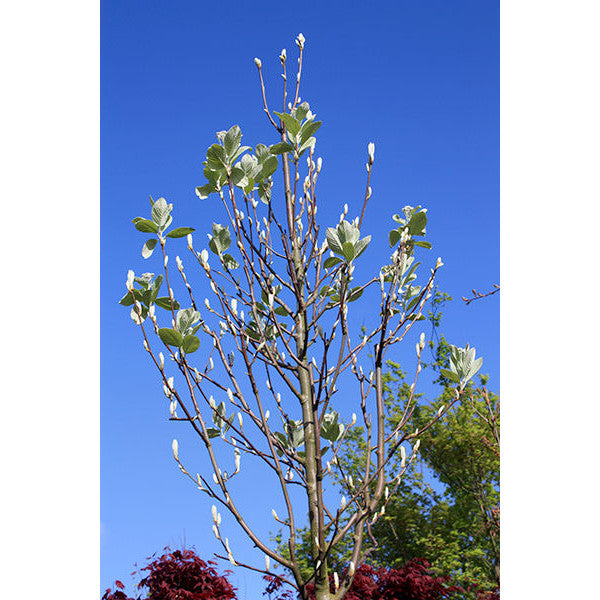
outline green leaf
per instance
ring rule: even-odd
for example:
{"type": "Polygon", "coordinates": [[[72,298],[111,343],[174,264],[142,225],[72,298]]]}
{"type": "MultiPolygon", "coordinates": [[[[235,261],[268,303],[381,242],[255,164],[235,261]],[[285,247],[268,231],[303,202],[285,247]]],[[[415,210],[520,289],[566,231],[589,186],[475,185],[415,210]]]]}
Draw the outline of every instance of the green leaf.
{"type": "Polygon", "coordinates": [[[220,435],[220,429],[211,427],[207,427],[206,430],[209,438],[213,438],[221,436],[220,435]]]}
{"type": "Polygon", "coordinates": [[[195,188],[196,194],[200,199],[206,199],[212,193],[216,192],[217,190],[213,184],[209,182],[203,186],[198,186],[195,188]]]}
{"type": "Polygon", "coordinates": [[[289,316],[289,314],[287,310],[283,307],[282,306],[278,306],[278,307],[274,309],[275,314],[282,316],[289,316]]]}
{"type": "Polygon", "coordinates": [[[293,146],[285,142],[281,142],[270,146],[269,150],[272,155],[278,155],[282,154],[286,152],[290,152],[294,150],[293,146]]]}
{"type": "Polygon", "coordinates": [[[305,118],[309,111],[310,107],[308,102],[304,101],[298,106],[296,108],[293,112],[293,116],[300,122],[305,118]]]}
{"type": "Polygon", "coordinates": [[[129,291],[119,300],[119,304],[120,304],[124,306],[132,306],[134,302],[134,300],[129,291]]]}
{"type": "Polygon", "coordinates": [[[348,241],[349,242],[344,242],[342,246],[343,254],[347,261],[348,262],[352,262],[355,256],[355,252],[354,245],[353,243],[348,241]]]}
{"type": "Polygon", "coordinates": [[[328,228],[326,232],[326,237],[329,247],[334,253],[339,254],[343,254],[342,244],[341,243],[340,238],[336,229],[334,228],[328,228]]]}
{"type": "Polygon", "coordinates": [[[351,290],[348,296],[347,302],[352,302],[358,299],[363,295],[364,289],[359,287],[356,287],[351,290]]]}
{"type": "MultiPolygon", "coordinates": [[[[159,297],[161,298],[156,298],[155,303],[158,306],[166,310],[171,310],[171,305],[170,298],[168,297],[159,297]]],[[[178,302],[175,299],[173,302],[173,309],[178,310],[180,306],[178,302]]]]}
{"type": "Polygon", "coordinates": [[[179,332],[184,336],[190,328],[196,323],[200,320],[200,313],[192,308],[186,308],[178,311],[176,318],[176,327],[179,332]]]}
{"type": "Polygon", "coordinates": [[[158,233],[158,226],[154,222],[150,220],[137,217],[137,218],[133,220],[134,225],[137,230],[145,233],[158,233]]]}
{"type": "Polygon", "coordinates": [[[182,348],[186,354],[193,353],[198,349],[200,345],[200,341],[198,337],[194,335],[186,335],[183,340],[182,348]]]}
{"type": "Polygon", "coordinates": [[[241,131],[238,125],[233,125],[226,134],[224,138],[224,149],[227,156],[232,159],[240,146],[242,135],[241,131]]]}
{"type": "Polygon", "coordinates": [[[414,214],[411,218],[409,224],[409,233],[412,235],[424,235],[427,222],[427,214],[423,211],[419,211],[414,214]]]}
{"type": "Polygon", "coordinates": [[[287,113],[279,113],[275,111],[274,112],[281,120],[284,124],[288,132],[290,132],[293,136],[297,136],[300,130],[300,122],[296,120],[293,116],[287,113]]]}
{"type": "Polygon", "coordinates": [[[271,176],[276,170],[278,165],[278,159],[274,156],[268,156],[262,163],[261,171],[259,173],[257,177],[261,180],[264,180],[271,176]]]}
{"type": "Polygon", "coordinates": [[[221,170],[227,166],[227,160],[224,148],[218,144],[213,144],[208,148],[207,153],[207,166],[214,170],[221,170]]]}
{"type": "Polygon", "coordinates": [[[155,238],[151,238],[146,241],[142,249],[142,255],[144,259],[145,259],[149,258],[152,254],[155,247],[157,243],[157,239],[155,238]]]}
{"type": "Polygon", "coordinates": [[[369,235],[364,238],[359,240],[355,245],[355,258],[357,258],[365,251],[369,244],[371,240],[371,236],[369,235]]]}
{"type": "Polygon", "coordinates": [[[177,331],[173,329],[169,328],[159,328],[158,334],[161,340],[167,345],[172,346],[181,347],[183,340],[183,336],[177,331]]]}
{"type": "Polygon", "coordinates": [[[323,265],[324,268],[327,269],[332,267],[342,262],[342,260],[338,257],[333,256],[335,257],[331,257],[327,258],[323,265]]]}
{"type": "Polygon", "coordinates": [[[228,249],[231,243],[231,239],[228,227],[213,222],[212,229],[212,238],[209,243],[210,249],[216,254],[221,255],[224,251],[228,249]]]}
{"type": "Polygon", "coordinates": [[[305,123],[302,127],[300,133],[301,133],[300,140],[301,145],[305,143],[320,127],[322,123],[321,121],[311,121],[305,123]]]}
{"type": "Polygon", "coordinates": [[[168,225],[170,214],[172,209],[172,205],[168,204],[165,199],[162,197],[155,201],[152,207],[151,214],[152,221],[157,225],[159,230],[165,229],[168,225]]]}
{"type": "Polygon", "coordinates": [[[166,237],[173,238],[182,238],[195,231],[195,229],[191,227],[180,227],[174,229],[167,234],[166,237]]]}
{"type": "Polygon", "coordinates": [[[430,249],[432,248],[432,244],[430,242],[422,240],[415,240],[414,243],[415,246],[424,247],[422,248],[430,249]]]}
{"type": "Polygon", "coordinates": [[[390,247],[394,247],[398,242],[400,240],[401,234],[399,229],[394,229],[389,232],[389,243],[390,247]]]}
{"type": "Polygon", "coordinates": [[[222,256],[222,261],[225,268],[229,270],[233,270],[238,269],[240,265],[239,264],[231,254],[227,253],[222,256]]]}
{"type": "Polygon", "coordinates": [[[446,369],[441,369],[441,374],[448,379],[456,383],[460,383],[460,378],[458,374],[453,372],[453,371],[446,369]]]}

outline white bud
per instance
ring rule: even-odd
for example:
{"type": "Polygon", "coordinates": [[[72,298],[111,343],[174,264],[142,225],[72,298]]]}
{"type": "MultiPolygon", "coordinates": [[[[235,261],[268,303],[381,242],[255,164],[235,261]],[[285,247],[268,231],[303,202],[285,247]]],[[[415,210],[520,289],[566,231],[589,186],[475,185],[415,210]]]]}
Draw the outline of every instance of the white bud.
{"type": "Polygon", "coordinates": [[[129,269],[126,282],[126,286],[129,291],[132,291],[134,288],[134,271],[129,269]]]}
{"type": "Polygon", "coordinates": [[[234,298],[233,298],[230,303],[231,307],[233,313],[237,316],[237,300],[234,298]]]}
{"type": "Polygon", "coordinates": [[[205,298],[205,301],[204,301],[206,308],[210,310],[210,303],[208,298],[205,298]]]}
{"type": "Polygon", "coordinates": [[[441,257],[438,257],[436,264],[436,268],[443,266],[443,261],[442,263],[441,257]]]}
{"type": "Polygon", "coordinates": [[[344,209],[343,214],[346,215],[347,215],[348,211],[348,206],[346,202],[344,205],[344,209]]]}
{"type": "Polygon", "coordinates": [[[216,474],[216,473],[213,472],[212,478],[213,476],[213,482],[214,480],[215,484],[218,484],[219,482],[218,478],[216,474]]]}
{"type": "Polygon", "coordinates": [[[354,574],[355,570],[355,565],[353,561],[350,561],[348,572],[349,576],[351,576],[354,574]]]}
{"type": "Polygon", "coordinates": [[[272,510],[272,515],[274,519],[279,521],[278,515],[277,514],[275,510],[273,508],[272,510]]]}
{"type": "Polygon", "coordinates": [[[183,269],[183,265],[181,260],[179,256],[177,254],[176,258],[176,262],[177,266],[180,271],[183,269]]]}
{"type": "Polygon", "coordinates": [[[186,238],[187,240],[188,248],[191,250],[193,250],[193,239],[192,234],[187,234],[186,238]]]}
{"type": "Polygon", "coordinates": [[[254,58],[254,62],[257,67],[258,68],[260,69],[262,65],[262,63],[260,59],[258,58],[254,58]]]}
{"type": "Polygon", "coordinates": [[[296,42],[300,49],[304,48],[305,38],[302,33],[299,33],[296,39],[296,42]]]}
{"type": "Polygon", "coordinates": [[[369,185],[366,196],[368,200],[371,196],[372,194],[372,187],[370,186],[369,185]]]}
{"type": "Polygon", "coordinates": [[[317,172],[318,174],[321,170],[322,166],[322,158],[320,157],[318,157],[317,162],[317,172]]]}
{"type": "Polygon", "coordinates": [[[168,255],[165,255],[164,260],[164,266],[167,267],[168,261],[168,257],[169,259],[168,255]]]}
{"type": "Polygon", "coordinates": [[[357,418],[355,413],[353,413],[352,416],[351,426],[353,426],[356,422],[357,418]]]}
{"type": "Polygon", "coordinates": [[[425,332],[421,333],[419,343],[422,349],[423,347],[424,349],[425,341],[425,335],[424,333],[425,332]]]}
{"type": "Polygon", "coordinates": [[[268,555],[265,555],[265,561],[266,571],[269,571],[270,567],[270,559],[268,555]]]}
{"type": "Polygon", "coordinates": [[[211,509],[213,520],[216,524],[217,520],[217,514],[218,514],[216,506],[213,504],[211,509]]]}
{"type": "Polygon", "coordinates": [[[159,355],[159,362],[161,369],[164,368],[164,356],[162,352],[160,352],[159,355]]]}
{"type": "Polygon", "coordinates": [[[421,440],[419,439],[418,439],[415,444],[414,447],[413,452],[417,452],[419,448],[421,440]]]}
{"type": "Polygon", "coordinates": [[[210,284],[211,290],[214,292],[212,293],[216,293],[216,287],[213,281],[211,281],[210,284]]]}
{"type": "Polygon", "coordinates": [[[241,456],[239,452],[240,451],[236,451],[235,458],[235,471],[236,473],[239,472],[240,468],[241,460],[241,456]]]}
{"type": "Polygon", "coordinates": [[[231,389],[229,388],[227,388],[227,392],[226,392],[228,397],[231,402],[233,402],[233,394],[231,389]]]}
{"type": "Polygon", "coordinates": [[[445,405],[443,405],[438,409],[437,414],[438,418],[442,413],[444,411],[445,405]]]}
{"type": "Polygon", "coordinates": [[[372,142],[368,144],[368,148],[369,162],[371,165],[374,161],[375,146],[373,142],[372,142]]]}
{"type": "Polygon", "coordinates": [[[335,592],[337,592],[339,588],[339,577],[337,572],[334,572],[333,576],[334,580],[334,586],[335,592]]]}
{"type": "Polygon", "coordinates": [[[209,255],[207,250],[205,249],[203,249],[200,253],[200,258],[204,264],[208,264],[209,255]]]}
{"type": "Polygon", "coordinates": [[[240,430],[243,426],[243,418],[241,413],[239,411],[237,414],[238,418],[238,423],[239,421],[240,430]]]}
{"type": "Polygon", "coordinates": [[[216,538],[220,540],[220,536],[217,528],[216,525],[214,525],[212,526],[213,532],[216,538]]]}
{"type": "Polygon", "coordinates": [[[346,498],[345,496],[342,496],[340,504],[342,510],[344,510],[346,506],[347,503],[346,498]]]}
{"type": "Polygon", "coordinates": [[[174,457],[177,462],[178,460],[178,443],[176,439],[174,439],[172,443],[172,448],[174,457]]]}
{"type": "Polygon", "coordinates": [[[421,347],[420,343],[417,342],[415,346],[417,355],[419,355],[422,348],[421,347]]]}
{"type": "Polygon", "coordinates": [[[148,344],[146,340],[143,340],[143,345],[145,349],[145,350],[150,351],[148,344]]]}
{"type": "Polygon", "coordinates": [[[282,63],[283,63],[286,61],[287,57],[287,53],[285,48],[283,48],[281,52],[279,57],[282,63]]]}
{"type": "Polygon", "coordinates": [[[270,412],[268,409],[265,414],[265,422],[268,421],[268,420],[270,416],[270,412]]]}

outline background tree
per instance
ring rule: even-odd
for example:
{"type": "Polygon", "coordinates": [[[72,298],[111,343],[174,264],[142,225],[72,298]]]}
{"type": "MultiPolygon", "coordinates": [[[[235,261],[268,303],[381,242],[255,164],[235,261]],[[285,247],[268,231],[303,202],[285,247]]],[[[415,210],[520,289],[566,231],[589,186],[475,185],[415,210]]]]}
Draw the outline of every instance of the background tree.
{"type": "Polygon", "coordinates": [[[451,372],[455,382],[448,405],[419,430],[412,429],[417,397],[415,393],[425,341],[424,333],[416,342],[416,373],[407,400],[391,431],[387,427],[394,409],[385,399],[383,371],[388,349],[406,339],[431,297],[435,276],[442,263],[439,258],[427,276],[420,276],[416,252],[432,248],[426,239],[427,209],[407,206],[396,216],[388,238],[393,254],[374,274],[356,276],[355,269],[371,238],[359,229],[372,191],[370,182],[376,148],[368,144],[366,189],[360,216],[347,221],[348,205],[343,208],[338,224],[323,232],[317,218],[316,184],[323,162],[313,156],[320,122],[299,95],[305,39],[300,33],[295,41],[299,49],[298,68],[288,102],[286,50],[280,54],[283,78],[282,113],[269,110],[260,59],[256,59],[265,113],[279,137],[272,145],[241,146],[242,133],[238,125],[217,133],[217,142],[208,148],[204,165],[205,184],[195,188],[199,198],[221,199],[227,224],[213,223],[208,250],[195,250],[190,226],[171,229],[173,206],[163,198],[151,199],[151,218],[135,217],[136,230],[152,235],[142,247],[143,258],[150,258],[159,247],[164,275],[128,273],[123,305],[131,306],[131,317],[141,330],[144,346],[160,375],[172,420],[188,422],[200,439],[209,457],[210,473],[192,475],[179,456],[179,443],[174,439],[172,452],[182,472],[213,500],[213,530],[231,564],[239,564],[222,530],[218,505],[226,508],[265,557],[265,566],[241,565],[268,574],[273,560],[289,571],[285,579],[306,600],[313,583],[316,600],[342,599],[349,590],[357,568],[370,550],[363,543],[395,494],[418,449],[421,435],[465,395],[465,386],[481,367],[473,349],[452,347],[451,372]],[[271,514],[286,529],[286,555],[271,547],[254,532],[249,515],[241,515],[229,482],[240,473],[242,457],[256,459],[275,477],[287,515],[271,514]],[[358,417],[344,422],[333,403],[352,404],[362,420],[362,470],[347,474],[343,466],[344,449],[358,417]],[[375,328],[361,332],[351,323],[350,308],[363,295],[368,312],[379,312],[375,328]],[[195,269],[187,270],[177,255],[178,287],[167,250],[173,239],[185,237],[195,269]],[[345,570],[334,574],[334,592],[329,589],[329,557],[338,545],[350,541],[351,549],[345,570]],[[304,573],[297,552],[297,527],[303,523],[308,514],[310,569],[304,573]],[[213,296],[205,298],[202,315],[196,302],[196,272],[205,276],[213,296]],[[274,175],[281,166],[283,197],[276,196],[274,175]],[[364,349],[372,353],[365,370],[359,357],[364,349]],[[158,296],[164,280],[167,295],[158,296]],[[337,484],[337,494],[325,488],[337,484]]]}

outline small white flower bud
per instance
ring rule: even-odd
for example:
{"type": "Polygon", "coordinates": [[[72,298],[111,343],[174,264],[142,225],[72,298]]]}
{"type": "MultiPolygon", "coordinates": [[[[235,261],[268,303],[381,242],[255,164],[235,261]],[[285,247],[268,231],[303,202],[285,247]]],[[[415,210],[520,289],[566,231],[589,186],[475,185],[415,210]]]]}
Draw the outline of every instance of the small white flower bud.
{"type": "Polygon", "coordinates": [[[211,509],[213,520],[216,524],[217,522],[217,514],[218,514],[216,506],[213,504],[211,509]]]}
{"type": "Polygon", "coordinates": [[[218,478],[216,474],[216,473],[213,472],[212,478],[213,476],[213,482],[214,480],[215,484],[218,484],[219,482],[218,478]]]}
{"type": "Polygon", "coordinates": [[[188,248],[191,250],[193,250],[193,239],[192,234],[187,234],[186,238],[187,240],[188,248]]]}
{"type": "Polygon", "coordinates": [[[296,39],[296,43],[301,50],[304,46],[305,42],[305,38],[302,33],[299,33],[296,39]]]}
{"type": "Polygon", "coordinates": [[[352,417],[351,426],[355,425],[355,424],[357,420],[356,414],[354,413],[353,412],[352,417]]]}
{"type": "Polygon", "coordinates": [[[317,173],[320,173],[322,166],[322,158],[320,157],[318,157],[317,162],[317,167],[316,169],[317,173]]]}
{"type": "Polygon", "coordinates": [[[285,48],[283,48],[281,52],[279,57],[283,65],[287,58],[287,53],[285,48]]]}
{"type": "Polygon", "coordinates": [[[278,515],[277,514],[275,510],[273,508],[272,510],[272,515],[274,519],[279,521],[278,515]]]}
{"type": "Polygon", "coordinates": [[[368,148],[369,162],[371,164],[373,164],[374,160],[375,146],[373,142],[372,142],[368,144],[368,148]]]}
{"type": "Polygon", "coordinates": [[[243,418],[241,413],[239,412],[238,411],[237,415],[240,428],[240,430],[243,426],[243,418]]]}
{"type": "Polygon", "coordinates": [[[445,406],[446,405],[443,405],[438,409],[437,414],[438,417],[443,413],[445,406]]]}
{"type": "Polygon", "coordinates": [[[436,268],[442,267],[444,263],[442,262],[441,257],[438,257],[436,264],[436,268]]]}
{"type": "Polygon", "coordinates": [[[339,577],[337,572],[334,572],[333,576],[334,580],[334,588],[335,592],[337,592],[339,588],[339,577]]]}
{"type": "Polygon", "coordinates": [[[260,69],[262,65],[262,63],[260,59],[258,58],[254,58],[254,62],[257,67],[258,68],[260,69]]]}
{"type": "Polygon", "coordinates": [[[165,255],[164,260],[164,266],[167,267],[168,261],[168,257],[169,259],[168,255],[165,255]]]}
{"type": "Polygon", "coordinates": [[[350,561],[348,572],[349,576],[351,576],[354,574],[355,570],[355,563],[352,561],[350,561]]]}
{"type": "Polygon", "coordinates": [[[233,393],[231,389],[229,388],[227,388],[227,392],[226,392],[228,397],[231,402],[233,402],[233,393]]]}
{"type": "Polygon", "coordinates": [[[134,287],[134,271],[129,269],[126,282],[126,286],[128,290],[129,291],[133,291],[134,287]]]}
{"type": "Polygon", "coordinates": [[[265,414],[265,422],[268,421],[268,420],[270,416],[270,412],[268,409],[265,414]]]}
{"type": "Polygon", "coordinates": [[[161,369],[164,368],[164,356],[162,352],[160,352],[159,355],[159,362],[161,369]]]}
{"type": "Polygon", "coordinates": [[[174,439],[172,443],[172,448],[174,457],[177,462],[178,460],[178,443],[176,439],[174,439]]]}
{"type": "Polygon", "coordinates": [[[204,301],[206,308],[210,310],[210,303],[208,298],[205,298],[205,303],[204,301]]]}
{"type": "Polygon", "coordinates": [[[346,506],[347,502],[345,496],[342,496],[340,504],[342,510],[344,510],[346,506]]]}
{"type": "Polygon", "coordinates": [[[213,525],[212,528],[214,534],[216,538],[220,540],[220,536],[217,528],[216,525],[213,525]]]}
{"type": "Polygon", "coordinates": [[[176,258],[176,262],[177,266],[180,271],[183,269],[183,265],[181,260],[179,256],[177,254],[176,258]]]}
{"type": "Polygon", "coordinates": [[[267,555],[265,555],[265,561],[266,571],[269,571],[270,567],[270,557],[267,555]]]}
{"type": "Polygon", "coordinates": [[[418,439],[415,444],[414,447],[413,452],[417,452],[419,448],[421,440],[419,439],[418,439]]]}

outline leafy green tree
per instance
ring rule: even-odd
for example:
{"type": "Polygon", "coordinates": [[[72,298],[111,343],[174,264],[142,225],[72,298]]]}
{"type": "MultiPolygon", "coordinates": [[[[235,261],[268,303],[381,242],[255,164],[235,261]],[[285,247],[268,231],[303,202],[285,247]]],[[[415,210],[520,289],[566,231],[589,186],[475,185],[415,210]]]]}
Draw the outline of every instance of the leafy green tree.
{"type": "MultiPolygon", "coordinates": [[[[281,112],[270,111],[262,74],[262,62],[256,58],[264,111],[276,134],[271,144],[241,145],[242,133],[238,125],[217,133],[217,141],[208,148],[204,165],[205,182],[196,188],[197,197],[223,205],[223,223],[212,223],[207,249],[195,250],[192,227],[173,225],[173,206],[163,198],[151,199],[150,217],[134,218],[135,229],[150,236],[142,246],[142,258],[157,260],[163,274],[129,272],[122,304],[131,307],[131,317],[141,331],[145,350],[159,373],[172,420],[186,422],[196,433],[210,461],[210,472],[192,474],[181,457],[178,440],[173,441],[173,453],[179,467],[212,502],[213,531],[230,563],[268,574],[274,562],[288,570],[285,579],[306,600],[313,585],[316,600],[341,600],[349,591],[355,572],[365,557],[365,534],[384,513],[416,456],[421,434],[412,428],[416,385],[426,338],[423,333],[416,344],[416,373],[404,413],[391,428],[394,406],[385,399],[383,370],[389,349],[405,341],[414,324],[424,320],[424,309],[430,300],[440,259],[423,276],[417,256],[432,245],[426,238],[427,209],[407,206],[394,216],[389,242],[392,253],[375,272],[357,282],[355,268],[372,239],[360,230],[371,191],[371,176],[375,158],[375,144],[367,145],[366,186],[360,217],[348,219],[348,205],[343,206],[339,221],[324,230],[317,217],[317,184],[323,161],[315,156],[316,138],[321,122],[299,94],[305,41],[301,33],[295,40],[299,49],[298,66],[288,102],[287,51],[280,53],[283,81],[281,112]],[[280,489],[285,514],[270,513],[285,530],[285,554],[258,536],[251,520],[263,516],[242,514],[230,483],[247,459],[258,461],[280,489]],[[222,527],[218,505],[228,511],[265,558],[264,567],[239,563],[222,527]],[[362,467],[349,478],[342,467],[348,440],[354,440],[357,419],[361,419],[362,467]],[[379,315],[372,331],[356,332],[350,317],[359,313],[355,304],[365,294],[362,304],[379,315]],[[330,558],[340,545],[349,545],[346,567],[333,575],[335,591],[329,589],[330,558]],[[307,569],[302,569],[298,531],[308,518],[307,569]],[[169,262],[169,252],[186,238],[191,264],[185,267],[179,255],[169,262]],[[351,420],[333,409],[341,397],[357,411],[351,420]],[[205,279],[203,303],[198,303],[197,274],[205,279]],[[274,178],[279,168],[283,185],[279,189],[274,178]],[[370,353],[373,360],[361,363],[361,356],[370,353]]],[[[442,415],[465,395],[466,386],[482,365],[472,349],[452,347],[450,400],[442,415]]]]}

